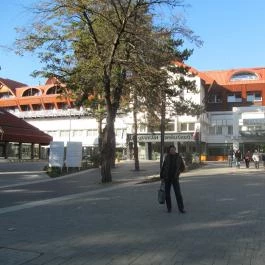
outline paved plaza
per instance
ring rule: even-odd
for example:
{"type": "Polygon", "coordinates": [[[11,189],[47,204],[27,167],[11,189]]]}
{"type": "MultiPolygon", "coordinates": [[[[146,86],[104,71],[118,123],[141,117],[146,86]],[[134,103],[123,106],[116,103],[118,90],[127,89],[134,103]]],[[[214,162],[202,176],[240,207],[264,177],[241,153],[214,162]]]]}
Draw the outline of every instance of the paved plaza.
{"type": "Polygon", "coordinates": [[[9,265],[163,265],[265,265],[265,170],[261,168],[257,170],[253,168],[229,168],[223,163],[209,163],[201,169],[186,172],[181,175],[181,184],[184,202],[187,213],[183,215],[178,213],[175,200],[172,213],[167,213],[165,205],[159,205],[156,198],[159,182],[142,183],[148,178],[158,175],[159,162],[141,162],[141,172],[133,172],[133,162],[122,162],[113,171],[113,184],[99,184],[99,171],[94,169],[53,180],[43,178],[26,184],[5,181],[5,186],[0,191],[0,198],[6,200],[12,194],[18,194],[23,200],[16,199],[11,203],[6,202],[0,209],[0,264],[9,265]],[[48,193],[47,187],[59,191],[46,197],[36,197],[48,193]],[[70,192],[69,185],[72,185],[74,192],[70,192]]]}

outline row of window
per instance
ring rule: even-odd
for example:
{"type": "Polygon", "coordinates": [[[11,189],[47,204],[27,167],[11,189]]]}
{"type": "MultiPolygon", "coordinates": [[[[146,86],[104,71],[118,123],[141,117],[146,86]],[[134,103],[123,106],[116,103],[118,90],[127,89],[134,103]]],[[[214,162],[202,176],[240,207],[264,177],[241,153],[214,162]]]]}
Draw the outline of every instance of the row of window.
{"type": "Polygon", "coordinates": [[[231,125],[224,126],[220,125],[216,125],[214,126],[210,126],[209,129],[209,135],[233,135],[233,126],[231,125]]]}
{"type": "MultiPolygon", "coordinates": [[[[35,88],[29,88],[23,92],[22,97],[35,96],[41,96],[42,94],[42,93],[39,89],[35,88]]],[[[45,94],[46,95],[63,94],[63,89],[60,87],[56,87],[56,86],[48,89],[45,94]]],[[[3,92],[5,93],[0,93],[0,98],[4,99],[12,97],[14,97],[12,93],[8,92],[3,92]]]]}
{"type": "MultiPolygon", "coordinates": [[[[227,96],[227,102],[229,103],[233,103],[242,102],[242,97],[241,92],[236,92],[234,93],[229,93],[227,96]]],[[[262,96],[261,92],[247,92],[247,96],[246,101],[249,102],[262,101],[262,96]]],[[[222,95],[220,94],[213,94],[209,96],[208,103],[221,103],[223,102],[222,95]]]]}
{"type": "MultiPolygon", "coordinates": [[[[77,137],[97,137],[98,135],[98,130],[96,129],[87,129],[85,130],[71,130],[71,134],[70,136],[77,137]]],[[[180,128],[182,133],[183,132],[194,132],[195,130],[195,123],[181,123],[180,128]]],[[[46,133],[54,137],[56,136],[65,137],[69,137],[69,131],[70,130],[60,130],[58,131],[46,131],[46,133]]],[[[126,136],[126,130],[124,129],[116,129],[115,131],[115,135],[118,137],[123,138],[126,136]]],[[[169,128],[166,129],[169,129],[165,131],[175,131],[174,125],[169,128]]],[[[145,130],[139,131],[142,132],[146,132],[146,128],[145,126],[145,130]]]]}
{"type": "MultiPolygon", "coordinates": [[[[71,132],[68,130],[50,131],[46,131],[46,133],[54,137],[58,136],[63,137],[69,137],[69,132],[71,137],[98,137],[98,130],[96,129],[88,129],[84,130],[71,130],[71,132]]],[[[115,131],[115,135],[122,138],[126,136],[125,129],[116,129],[115,131]]]]}

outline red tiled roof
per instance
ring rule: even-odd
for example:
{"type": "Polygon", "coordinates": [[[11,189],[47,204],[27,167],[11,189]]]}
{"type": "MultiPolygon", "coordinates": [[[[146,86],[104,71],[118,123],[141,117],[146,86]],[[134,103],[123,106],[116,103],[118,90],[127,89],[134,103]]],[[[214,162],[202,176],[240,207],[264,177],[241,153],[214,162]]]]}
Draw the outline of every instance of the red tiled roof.
{"type": "Polygon", "coordinates": [[[52,141],[52,137],[49,135],[41,131],[37,128],[31,125],[25,121],[19,118],[18,118],[7,111],[1,108],[0,109],[0,137],[2,141],[12,142],[31,143],[37,143],[45,145],[47,145],[52,141]]]}
{"type": "Polygon", "coordinates": [[[242,68],[226,70],[206,71],[200,72],[200,74],[203,73],[207,76],[211,78],[216,81],[219,85],[234,85],[238,83],[242,84],[251,83],[264,83],[265,81],[265,67],[259,67],[255,68],[242,68]],[[242,72],[251,72],[257,74],[259,77],[259,79],[255,80],[246,80],[230,81],[230,79],[235,73],[239,73],[242,72]]]}
{"type": "Polygon", "coordinates": [[[201,72],[194,68],[184,63],[177,61],[174,62],[174,63],[179,66],[181,66],[188,67],[190,72],[194,75],[199,77],[203,80],[208,84],[212,84],[214,81],[214,80],[211,76],[211,75],[204,74],[208,72],[201,72]]]}

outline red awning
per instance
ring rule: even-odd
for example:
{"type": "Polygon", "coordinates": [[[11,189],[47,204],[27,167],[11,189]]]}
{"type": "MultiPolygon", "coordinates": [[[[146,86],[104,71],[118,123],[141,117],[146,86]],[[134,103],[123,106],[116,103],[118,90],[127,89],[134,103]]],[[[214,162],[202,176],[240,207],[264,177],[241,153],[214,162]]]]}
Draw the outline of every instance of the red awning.
{"type": "Polygon", "coordinates": [[[13,115],[7,111],[3,109],[0,109],[0,137],[1,141],[10,142],[33,143],[37,143],[45,145],[47,145],[52,141],[52,137],[49,135],[41,131],[37,128],[28,123],[22,119],[19,118],[13,115]]]}

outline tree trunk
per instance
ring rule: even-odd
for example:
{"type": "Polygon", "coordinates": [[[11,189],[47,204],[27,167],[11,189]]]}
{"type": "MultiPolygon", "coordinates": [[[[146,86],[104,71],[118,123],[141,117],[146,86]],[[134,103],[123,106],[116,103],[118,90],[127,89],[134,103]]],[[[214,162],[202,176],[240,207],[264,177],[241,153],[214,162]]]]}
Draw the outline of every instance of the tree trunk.
{"type": "Polygon", "coordinates": [[[162,87],[161,94],[161,126],[161,135],[160,152],[160,168],[162,168],[163,161],[164,155],[164,145],[165,129],[165,94],[163,89],[162,87]]]}
{"type": "Polygon", "coordinates": [[[135,167],[135,171],[140,171],[139,159],[138,148],[138,143],[137,139],[138,131],[137,114],[136,107],[137,109],[137,97],[135,92],[134,101],[133,115],[134,123],[134,127],[133,144],[134,155],[135,167]]]}
{"type": "Polygon", "coordinates": [[[115,153],[115,150],[113,150],[115,140],[114,125],[114,121],[108,121],[106,126],[103,131],[102,147],[101,156],[101,177],[102,183],[112,182],[111,168],[112,164],[113,153],[115,153]]]}
{"type": "Polygon", "coordinates": [[[114,133],[114,137],[112,139],[112,152],[111,163],[111,167],[114,168],[115,168],[116,153],[116,140],[115,131],[114,133]]]}
{"type": "Polygon", "coordinates": [[[99,149],[98,151],[101,155],[102,145],[102,120],[100,117],[98,120],[98,149],[99,149]]]}

